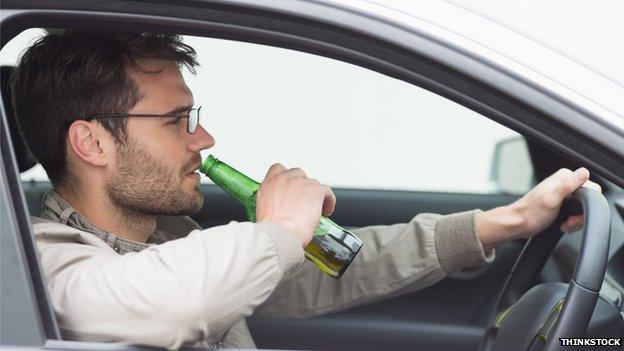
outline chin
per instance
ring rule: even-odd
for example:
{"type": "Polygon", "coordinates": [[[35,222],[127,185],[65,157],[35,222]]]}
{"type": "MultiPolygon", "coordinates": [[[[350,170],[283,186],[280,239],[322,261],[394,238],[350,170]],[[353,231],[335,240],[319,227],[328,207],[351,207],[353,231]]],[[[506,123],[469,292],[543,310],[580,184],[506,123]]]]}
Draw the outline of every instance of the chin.
{"type": "Polygon", "coordinates": [[[195,194],[194,193],[195,204],[196,206],[194,211],[193,209],[193,213],[195,213],[199,211],[203,206],[204,202],[204,198],[200,191],[199,192],[199,188],[195,194]]]}

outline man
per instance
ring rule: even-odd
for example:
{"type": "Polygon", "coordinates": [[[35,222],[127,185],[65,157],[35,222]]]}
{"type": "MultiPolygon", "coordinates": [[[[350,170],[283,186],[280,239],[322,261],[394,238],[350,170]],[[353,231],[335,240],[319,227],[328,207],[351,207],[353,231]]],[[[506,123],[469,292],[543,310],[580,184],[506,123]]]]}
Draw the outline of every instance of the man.
{"type": "MultiPolygon", "coordinates": [[[[14,106],[23,137],[50,177],[54,188],[45,197],[42,218],[33,220],[38,248],[54,309],[65,338],[161,346],[174,349],[186,344],[250,348],[255,346],[243,319],[253,313],[270,317],[306,317],[335,311],[389,296],[415,291],[443,279],[447,274],[492,260],[494,248],[505,241],[537,234],[553,222],[565,198],[588,181],[588,170],[560,170],[513,204],[484,212],[478,210],[449,215],[419,214],[406,224],[362,228],[354,231],[364,242],[362,251],[340,281],[327,277],[304,259],[303,249],[310,241],[321,214],[332,214],[336,198],[328,187],[308,178],[302,170],[275,164],[268,171],[257,195],[257,223],[238,223],[202,230],[186,216],[200,210],[203,200],[198,185],[199,151],[213,147],[215,140],[201,125],[195,128],[189,121],[194,100],[180,73],[180,66],[196,67],[195,51],[174,36],[73,31],[44,37],[25,52],[13,77],[14,106]]],[[[572,216],[562,224],[562,231],[572,231],[582,227],[582,216],[572,216]]]]}

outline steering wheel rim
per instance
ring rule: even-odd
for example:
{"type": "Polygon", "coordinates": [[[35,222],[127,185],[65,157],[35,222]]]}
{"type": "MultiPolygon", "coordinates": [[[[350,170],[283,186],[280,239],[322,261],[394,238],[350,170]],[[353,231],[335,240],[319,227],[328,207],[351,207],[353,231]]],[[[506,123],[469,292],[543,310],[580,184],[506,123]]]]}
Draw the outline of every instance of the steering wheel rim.
{"type": "MultiPolygon", "coordinates": [[[[580,209],[585,212],[582,241],[577,262],[565,295],[565,299],[556,321],[548,333],[544,350],[559,350],[559,337],[581,337],[585,334],[595,306],[606,270],[610,237],[610,212],[608,202],[600,192],[589,188],[581,188],[572,195],[570,200],[565,202],[559,215],[552,225],[538,235],[528,240],[510,272],[497,301],[490,325],[481,343],[480,350],[487,351],[494,349],[499,328],[507,317],[515,303],[519,301],[527,292],[539,275],[547,260],[554,250],[563,233],[559,229],[562,222],[572,214],[580,213],[580,209]]],[[[528,341],[523,341],[527,347],[517,346],[524,350],[528,348],[528,341]]]]}

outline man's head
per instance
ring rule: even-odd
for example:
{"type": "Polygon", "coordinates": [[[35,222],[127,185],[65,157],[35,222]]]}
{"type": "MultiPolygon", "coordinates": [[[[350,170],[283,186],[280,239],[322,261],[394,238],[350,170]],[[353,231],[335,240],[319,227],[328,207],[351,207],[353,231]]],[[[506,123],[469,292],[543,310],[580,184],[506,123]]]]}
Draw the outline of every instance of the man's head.
{"type": "Polygon", "coordinates": [[[174,35],[130,33],[69,31],[61,34],[54,34],[41,38],[24,53],[13,77],[12,87],[15,112],[22,135],[33,154],[43,166],[55,187],[76,190],[89,186],[101,188],[115,205],[124,209],[147,214],[188,214],[200,209],[203,200],[199,191],[197,175],[189,176],[189,172],[195,171],[200,163],[199,151],[214,146],[214,139],[200,126],[193,135],[186,132],[186,120],[172,118],[112,117],[92,119],[96,115],[138,114],[186,114],[193,104],[193,98],[180,73],[181,65],[193,71],[197,64],[194,50],[174,35]]]}

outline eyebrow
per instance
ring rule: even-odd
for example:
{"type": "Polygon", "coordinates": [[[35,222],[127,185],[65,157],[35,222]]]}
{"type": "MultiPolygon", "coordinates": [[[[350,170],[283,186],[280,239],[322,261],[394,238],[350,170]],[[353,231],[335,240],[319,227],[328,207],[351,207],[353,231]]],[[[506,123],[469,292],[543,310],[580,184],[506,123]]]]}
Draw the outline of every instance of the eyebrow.
{"type": "Polygon", "coordinates": [[[174,114],[188,111],[193,108],[193,105],[188,105],[184,106],[179,106],[163,114],[174,114]]]}

